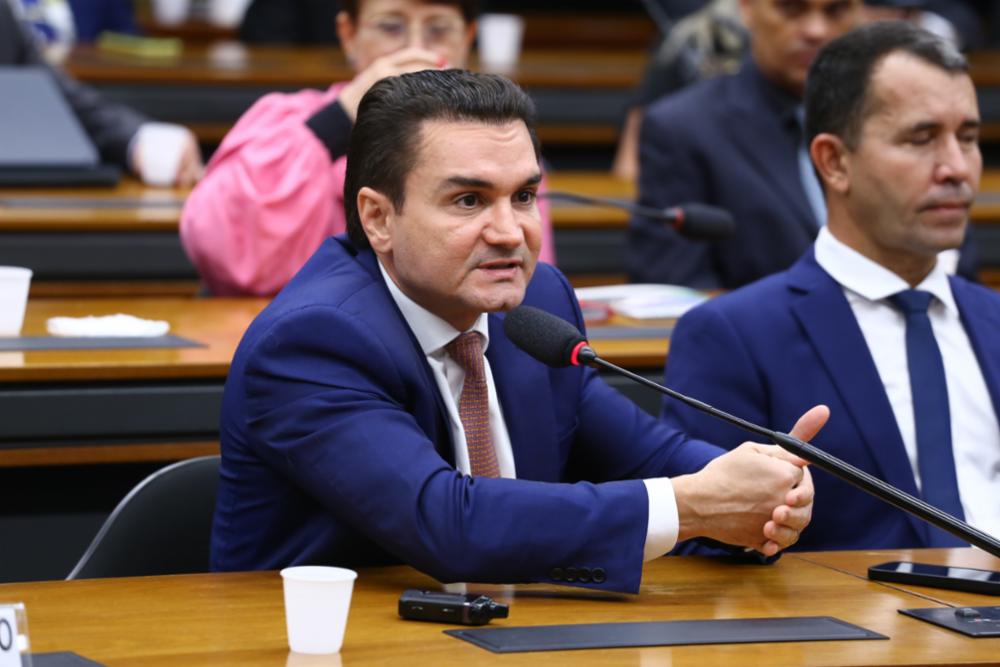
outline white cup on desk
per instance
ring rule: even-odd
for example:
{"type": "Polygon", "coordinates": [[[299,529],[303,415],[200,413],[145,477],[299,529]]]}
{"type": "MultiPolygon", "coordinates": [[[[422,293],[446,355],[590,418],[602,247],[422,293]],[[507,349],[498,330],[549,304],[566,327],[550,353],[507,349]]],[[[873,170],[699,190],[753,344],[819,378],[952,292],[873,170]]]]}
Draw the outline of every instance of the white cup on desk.
{"type": "Polygon", "coordinates": [[[482,68],[489,71],[510,72],[516,67],[519,59],[524,28],[524,20],[521,16],[513,14],[482,14],[477,21],[478,27],[478,41],[479,61],[482,68]]]}
{"type": "Polygon", "coordinates": [[[175,182],[185,148],[188,141],[188,130],[184,127],[173,123],[150,122],[142,124],[137,134],[135,150],[139,153],[139,171],[144,184],[160,187],[169,187],[175,182]]]}
{"type": "Polygon", "coordinates": [[[356,572],[344,568],[320,566],[297,566],[280,570],[283,579],[286,622],[290,650],[294,652],[308,654],[330,654],[339,652],[343,641],[356,572]]]}
{"type": "Polygon", "coordinates": [[[190,0],[152,0],[152,10],[155,21],[160,25],[167,26],[175,26],[181,24],[187,19],[190,9],[190,0]]]}
{"type": "Polygon", "coordinates": [[[26,308],[28,294],[32,273],[31,269],[19,267],[0,266],[0,336],[13,337],[20,335],[26,308]]]}
{"type": "Polygon", "coordinates": [[[187,20],[188,14],[191,10],[191,0],[152,0],[153,10],[153,17],[158,24],[168,26],[179,25],[187,20]]]}
{"type": "Polygon", "coordinates": [[[250,0],[209,0],[207,8],[207,17],[210,23],[217,26],[225,28],[234,28],[240,24],[250,4],[250,0]]]}

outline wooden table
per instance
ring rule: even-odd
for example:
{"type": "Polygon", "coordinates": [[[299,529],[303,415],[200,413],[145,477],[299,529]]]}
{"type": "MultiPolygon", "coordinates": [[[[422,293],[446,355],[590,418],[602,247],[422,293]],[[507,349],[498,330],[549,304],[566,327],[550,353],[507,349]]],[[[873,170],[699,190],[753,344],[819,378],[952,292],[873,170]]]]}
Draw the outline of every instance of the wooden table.
{"type": "MultiPolygon", "coordinates": [[[[575,49],[636,50],[639,45],[650,44],[657,35],[656,26],[646,13],[637,7],[632,9],[600,12],[540,12],[530,11],[522,14],[525,20],[523,43],[526,48],[575,49]]],[[[142,33],[151,36],[181,38],[187,45],[237,39],[237,29],[220,27],[210,23],[203,17],[193,16],[176,26],[165,26],[158,23],[144,3],[137,7],[136,18],[142,33]]]]}
{"type": "MultiPolygon", "coordinates": [[[[188,45],[178,58],[146,59],[109,53],[87,46],[76,47],[65,63],[66,69],[77,78],[95,86],[111,99],[126,103],[160,120],[183,123],[191,127],[203,142],[218,142],[239,116],[257,99],[268,92],[315,88],[324,89],[333,82],[348,80],[354,76],[341,50],[331,47],[247,47],[231,41],[206,45],[188,45]]],[[[517,70],[506,73],[530,92],[538,105],[541,139],[548,144],[614,145],[634,88],[641,77],[646,57],[643,44],[636,50],[530,49],[524,52],[517,70]]],[[[468,66],[478,68],[474,57],[468,66]]]]}
{"type": "Polygon", "coordinates": [[[247,326],[267,302],[262,299],[131,299],[29,299],[23,335],[44,335],[46,319],[55,316],[109,315],[121,312],[148,319],[168,320],[172,332],[206,347],[158,349],[0,352],[0,401],[9,412],[0,426],[0,466],[50,465],[147,460],[170,460],[217,450],[218,417],[222,388],[234,350],[247,326]]]}
{"type": "MultiPolygon", "coordinates": [[[[148,188],[128,178],[114,188],[84,188],[0,189],[0,263],[34,268],[32,296],[67,296],[194,295],[199,289],[198,275],[183,251],[176,230],[187,190],[148,188]]],[[[577,286],[625,282],[628,214],[621,209],[553,201],[551,207],[559,266],[577,286]]],[[[981,192],[970,215],[980,242],[984,282],[1000,285],[1000,170],[989,170],[983,176],[981,192]]],[[[635,184],[598,171],[556,171],[547,175],[549,189],[633,201],[636,195],[635,184]]]]}
{"type": "MultiPolygon", "coordinates": [[[[406,566],[361,570],[355,588],[342,654],[316,658],[291,654],[287,651],[280,577],[274,572],[243,573],[39,583],[0,586],[0,599],[25,602],[34,651],[71,650],[111,667],[193,665],[264,667],[417,664],[588,665],[662,665],[706,667],[717,665],[880,665],[998,664],[1000,639],[973,639],[897,614],[899,608],[946,606],[895,587],[865,581],[817,562],[813,554],[791,555],[772,566],[740,566],[698,557],[665,558],[646,564],[641,594],[629,596],[541,585],[472,585],[468,588],[510,604],[510,618],[493,622],[493,628],[551,624],[746,618],[829,615],[888,636],[888,640],[660,647],[496,655],[441,633],[450,626],[399,620],[395,602],[406,587],[438,588],[438,583],[406,566]]],[[[979,605],[996,604],[996,597],[974,596],[979,605]]],[[[877,559],[894,560],[900,553],[880,552],[877,559]]],[[[940,556],[926,551],[919,559],[930,561],[940,556]]],[[[965,558],[961,552],[945,558],[965,558]]]]}
{"type": "MultiPolygon", "coordinates": [[[[0,352],[0,534],[13,541],[24,568],[34,567],[32,555],[41,552],[52,557],[55,575],[65,574],[113,505],[155,465],[178,459],[218,452],[218,422],[224,383],[233,353],[246,328],[268,301],[261,299],[103,298],[95,299],[30,299],[23,334],[42,335],[48,317],[127,313],[147,319],[167,319],[173,333],[200,343],[205,347],[111,350],[0,352]],[[45,520],[57,526],[51,530],[34,529],[45,520]],[[35,516],[27,525],[21,518],[28,513],[35,516]],[[50,492],[51,485],[62,487],[59,493],[50,492]]],[[[668,341],[663,339],[594,342],[599,352],[617,363],[658,376],[661,372],[668,341]]],[[[4,577],[3,564],[14,557],[7,546],[0,548],[0,578],[4,577]]],[[[637,395],[656,410],[656,396],[646,393],[637,395]]],[[[635,387],[622,384],[623,392],[635,392],[635,387]]]]}
{"type": "MultiPolygon", "coordinates": [[[[837,551],[796,554],[797,558],[830,568],[857,578],[867,580],[867,567],[890,561],[906,561],[990,570],[1000,570],[1000,560],[978,549],[906,549],[893,552],[888,556],[884,551],[837,551]]],[[[945,589],[885,582],[879,582],[885,586],[905,591],[931,601],[950,606],[973,606],[1000,605],[1000,598],[945,589]]]]}
{"type": "MultiPolygon", "coordinates": [[[[199,289],[198,275],[182,248],[178,235],[179,218],[188,189],[146,187],[129,177],[116,186],[107,188],[0,188],[0,265],[26,266],[33,269],[32,296],[61,297],[126,296],[193,296],[199,289]]],[[[623,280],[625,213],[612,209],[556,203],[552,209],[561,266],[577,284],[601,284],[623,280]]],[[[633,187],[629,182],[619,181],[602,172],[558,172],[551,175],[551,188],[595,195],[631,198],[633,187]]]]}
{"type": "MultiPolygon", "coordinates": [[[[6,413],[0,425],[0,467],[169,460],[216,451],[218,417],[223,386],[234,350],[249,324],[268,301],[264,299],[234,299],[119,298],[113,299],[30,299],[22,335],[44,335],[47,318],[58,316],[108,315],[120,312],[170,323],[171,332],[205,346],[151,349],[0,352],[0,402],[6,413]]],[[[661,338],[595,341],[595,349],[610,360],[633,369],[662,369],[668,342],[661,338]]]]}
{"type": "Polygon", "coordinates": [[[198,275],[183,251],[178,234],[179,217],[188,190],[146,187],[134,179],[126,178],[118,186],[93,188],[0,188],[0,264],[26,266],[33,269],[32,296],[109,295],[135,294],[152,295],[194,295],[199,287],[198,275]]]}

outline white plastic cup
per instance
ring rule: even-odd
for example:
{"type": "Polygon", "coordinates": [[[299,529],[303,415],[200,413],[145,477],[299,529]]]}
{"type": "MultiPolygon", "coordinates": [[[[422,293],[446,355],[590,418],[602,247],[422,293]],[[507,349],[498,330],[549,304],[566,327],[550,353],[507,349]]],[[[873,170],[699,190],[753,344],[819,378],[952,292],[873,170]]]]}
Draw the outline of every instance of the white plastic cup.
{"type": "Polygon", "coordinates": [[[165,26],[175,26],[181,24],[187,19],[190,8],[190,0],[152,0],[152,8],[155,21],[159,24],[165,26]]]}
{"type": "Polygon", "coordinates": [[[19,336],[22,328],[26,307],[30,282],[33,273],[31,269],[19,267],[0,266],[0,336],[12,337],[19,336]]]}
{"type": "Polygon", "coordinates": [[[175,183],[183,154],[189,140],[187,130],[184,126],[168,123],[150,122],[142,125],[138,133],[136,150],[140,153],[140,175],[144,183],[154,186],[169,187],[175,183]]]}
{"type": "Polygon", "coordinates": [[[330,654],[339,652],[342,645],[356,572],[345,568],[318,566],[298,566],[283,569],[280,573],[283,579],[286,623],[290,650],[294,652],[308,654],[330,654]]]}
{"type": "Polygon", "coordinates": [[[235,28],[242,20],[250,3],[250,0],[209,0],[207,9],[208,11],[208,21],[214,25],[225,28],[235,28]]]}
{"type": "Polygon", "coordinates": [[[521,16],[512,14],[482,14],[478,20],[478,41],[480,65],[485,69],[500,71],[512,71],[516,66],[519,59],[524,29],[524,20],[521,16]]]}

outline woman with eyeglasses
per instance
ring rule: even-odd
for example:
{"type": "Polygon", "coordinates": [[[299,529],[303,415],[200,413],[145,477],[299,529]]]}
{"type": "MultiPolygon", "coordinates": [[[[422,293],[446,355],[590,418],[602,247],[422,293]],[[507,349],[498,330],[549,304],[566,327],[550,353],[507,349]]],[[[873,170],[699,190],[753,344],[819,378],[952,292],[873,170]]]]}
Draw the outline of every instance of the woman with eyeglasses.
{"type": "MultiPolygon", "coordinates": [[[[207,167],[205,177],[190,195],[183,211],[180,230],[184,247],[211,292],[217,295],[271,295],[277,293],[299,269],[326,237],[345,231],[343,191],[348,140],[360,100],[371,85],[382,78],[425,69],[463,68],[475,33],[475,0],[448,1],[442,0],[341,0],[336,29],[346,56],[357,74],[352,81],[332,84],[326,91],[306,90],[291,94],[269,94],[256,103],[226,136],[207,167]]],[[[551,226],[545,201],[540,200],[544,231],[540,260],[554,262],[551,226]]]]}

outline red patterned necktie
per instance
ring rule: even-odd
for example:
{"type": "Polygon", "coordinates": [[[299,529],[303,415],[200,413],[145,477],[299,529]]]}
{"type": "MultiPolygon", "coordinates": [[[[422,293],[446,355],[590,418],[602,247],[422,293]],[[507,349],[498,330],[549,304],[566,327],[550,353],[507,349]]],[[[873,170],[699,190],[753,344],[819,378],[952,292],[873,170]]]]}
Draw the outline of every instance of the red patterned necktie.
{"type": "Polygon", "coordinates": [[[446,350],[455,362],[465,370],[465,377],[459,403],[459,412],[466,438],[472,476],[500,477],[499,467],[491,436],[489,415],[488,392],[483,357],[481,335],[476,332],[467,332],[458,336],[446,346],[446,350]]]}

